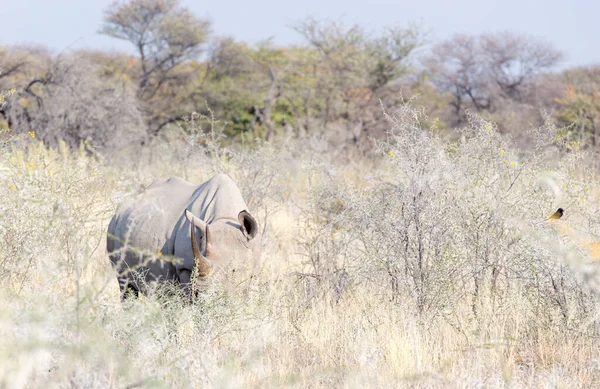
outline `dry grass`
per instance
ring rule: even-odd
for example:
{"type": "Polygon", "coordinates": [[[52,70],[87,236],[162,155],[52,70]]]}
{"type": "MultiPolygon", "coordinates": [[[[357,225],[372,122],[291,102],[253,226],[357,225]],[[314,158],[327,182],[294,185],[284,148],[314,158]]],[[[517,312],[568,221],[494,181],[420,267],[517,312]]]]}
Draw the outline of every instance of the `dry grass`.
{"type": "Polygon", "coordinates": [[[551,126],[537,133],[539,149],[526,153],[510,149],[488,122],[474,118],[461,143],[451,145],[420,130],[418,112],[405,106],[391,123],[390,141],[379,144],[382,156],[340,164],[308,142],[258,146],[252,150],[218,147],[215,139],[197,133],[136,152],[136,158],[120,166],[76,152],[48,150],[31,138],[25,147],[1,150],[0,169],[0,387],[534,387],[584,388],[599,385],[597,244],[600,240],[596,175],[584,169],[584,156],[580,151],[566,153],[551,126]],[[239,292],[213,287],[194,307],[156,294],[122,305],[119,300],[117,282],[105,253],[105,228],[117,204],[158,178],[176,174],[193,182],[201,182],[216,172],[227,172],[237,181],[264,228],[264,266],[258,280],[240,280],[239,292]],[[560,205],[565,205],[566,217],[551,224],[544,219],[560,205]]]}

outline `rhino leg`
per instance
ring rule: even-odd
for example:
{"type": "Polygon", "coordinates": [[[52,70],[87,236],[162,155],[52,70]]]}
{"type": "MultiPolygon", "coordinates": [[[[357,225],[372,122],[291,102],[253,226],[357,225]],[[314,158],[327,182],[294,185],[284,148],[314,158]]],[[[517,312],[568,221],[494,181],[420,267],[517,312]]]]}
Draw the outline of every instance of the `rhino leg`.
{"type": "Polygon", "coordinates": [[[190,271],[186,269],[181,269],[179,273],[179,281],[182,289],[187,298],[191,301],[192,299],[191,275],[190,271]]]}
{"type": "Polygon", "coordinates": [[[139,296],[139,290],[134,286],[130,284],[124,284],[126,285],[121,285],[121,301],[124,301],[131,298],[136,298],[136,300],[139,296]]]}
{"type": "Polygon", "coordinates": [[[130,297],[138,298],[143,284],[143,283],[136,271],[132,271],[131,267],[127,264],[139,262],[138,258],[132,258],[133,256],[129,253],[122,254],[110,253],[109,257],[117,274],[117,280],[120,288],[121,300],[123,301],[130,297]]]}

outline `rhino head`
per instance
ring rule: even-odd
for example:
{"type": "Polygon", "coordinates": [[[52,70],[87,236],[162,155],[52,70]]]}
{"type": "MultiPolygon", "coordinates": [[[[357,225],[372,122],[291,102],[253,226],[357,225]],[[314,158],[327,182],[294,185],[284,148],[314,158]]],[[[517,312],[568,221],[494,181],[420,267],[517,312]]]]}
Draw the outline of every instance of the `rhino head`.
{"type": "Polygon", "coordinates": [[[195,265],[194,274],[200,279],[204,279],[213,273],[215,269],[228,265],[233,259],[244,260],[251,252],[251,267],[254,268],[258,265],[259,255],[257,248],[258,243],[255,239],[258,233],[258,225],[255,219],[245,210],[241,211],[238,215],[239,226],[231,220],[217,220],[209,225],[186,209],[185,215],[191,226],[191,247],[193,252],[195,265]],[[196,227],[202,232],[204,237],[202,247],[198,245],[196,238],[196,227]]]}

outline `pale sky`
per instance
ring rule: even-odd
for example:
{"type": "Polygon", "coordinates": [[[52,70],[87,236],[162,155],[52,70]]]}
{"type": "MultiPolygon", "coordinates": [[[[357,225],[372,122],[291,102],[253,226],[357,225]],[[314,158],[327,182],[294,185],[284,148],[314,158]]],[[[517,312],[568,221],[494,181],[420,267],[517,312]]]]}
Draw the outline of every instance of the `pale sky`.
{"type": "MultiPolygon", "coordinates": [[[[473,34],[503,30],[527,33],[551,42],[567,55],[560,68],[577,65],[600,64],[600,21],[600,0],[502,0],[497,1],[475,0],[412,0],[408,1],[362,0],[299,0],[295,1],[273,0],[226,0],[204,1],[182,0],[183,4],[189,7],[198,15],[212,19],[214,33],[253,43],[272,36],[277,44],[300,43],[302,38],[288,26],[308,15],[319,18],[341,20],[346,24],[357,23],[369,30],[376,31],[386,25],[406,26],[413,21],[430,30],[429,40],[434,42],[448,38],[457,32],[473,34]]],[[[0,44],[42,44],[56,51],[84,48],[132,50],[131,45],[96,33],[102,23],[103,11],[111,0],[0,0],[0,44]]]]}

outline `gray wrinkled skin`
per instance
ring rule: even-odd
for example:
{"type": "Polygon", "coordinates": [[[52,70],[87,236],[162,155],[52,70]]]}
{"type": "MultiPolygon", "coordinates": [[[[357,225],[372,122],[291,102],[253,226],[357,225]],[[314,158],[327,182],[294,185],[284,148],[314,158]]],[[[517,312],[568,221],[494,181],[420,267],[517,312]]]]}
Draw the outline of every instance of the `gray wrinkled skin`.
{"type": "Polygon", "coordinates": [[[110,259],[118,273],[118,278],[122,296],[128,291],[137,294],[144,291],[144,284],[157,281],[172,281],[184,287],[188,285],[193,274],[195,259],[191,243],[191,225],[185,215],[186,210],[208,224],[208,242],[205,230],[195,228],[197,242],[202,254],[211,266],[210,278],[215,278],[226,266],[228,271],[254,271],[260,262],[260,247],[257,224],[253,217],[246,213],[246,219],[239,219],[241,211],[248,210],[239,189],[230,177],[224,174],[217,174],[203,184],[193,185],[177,177],[157,181],[152,184],[138,197],[120,205],[108,226],[107,249],[110,259]]]}

